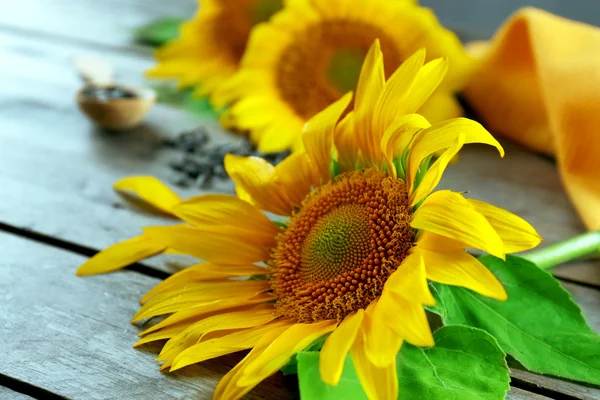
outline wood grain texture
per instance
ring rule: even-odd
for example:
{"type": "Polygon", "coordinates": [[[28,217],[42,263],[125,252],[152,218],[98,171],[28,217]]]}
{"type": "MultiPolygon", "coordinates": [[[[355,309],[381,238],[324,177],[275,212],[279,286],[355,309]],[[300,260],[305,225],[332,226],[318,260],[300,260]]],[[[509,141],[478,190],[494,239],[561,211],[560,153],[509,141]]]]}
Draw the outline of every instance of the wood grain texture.
{"type": "MultiPolygon", "coordinates": [[[[139,329],[128,322],[139,306],[138,301],[143,294],[157,283],[156,279],[129,271],[89,278],[78,278],[73,275],[73,269],[83,261],[83,257],[0,232],[2,255],[0,263],[0,315],[2,315],[0,351],[4,358],[0,368],[1,373],[72,399],[108,399],[123,398],[125,393],[127,399],[186,399],[193,398],[208,399],[221,376],[240,358],[232,356],[184,369],[181,373],[161,374],[153,361],[157,349],[134,350],[131,346],[136,340],[139,329]]],[[[286,398],[281,376],[277,375],[258,387],[249,398],[262,399],[275,399],[286,398]]]]}
{"type": "Polygon", "coordinates": [[[34,399],[34,398],[27,395],[12,390],[5,387],[0,386],[0,399],[5,400],[29,400],[34,399]]]}
{"type": "Polygon", "coordinates": [[[519,369],[511,368],[511,377],[530,384],[561,394],[563,396],[555,398],[563,398],[587,400],[595,400],[600,399],[600,389],[596,387],[588,386],[578,383],[557,379],[550,377],[534,374],[530,372],[521,370],[519,369]]]}
{"type": "MultiPolygon", "coordinates": [[[[142,226],[168,224],[174,221],[150,214],[131,206],[112,191],[111,186],[117,179],[130,175],[154,175],[169,183],[177,177],[167,164],[181,155],[156,146],[166,138],[199,126],[206,126],[215,143],[240,140],[220,129],[217,122],[204,119],[167,106],[156,106],[148,116],[146,125],[131,132],[113,135],[93,127],[79,111],[74,102],[74,93],[81,84],[70,63],[73,55],[86,50],[82,47],[21,38],[0,34],[0,85],[3,89],[0,94],[0,180],[3,186],[3,200],[0,204],[0,222],[31,230],[93,248],[100,249],[138,234],[142,226]]],[[[114,54],[108,57],[125,82],[139,83],[141,72],[151,64],[150,59],[114,54]]],[[[202,193],[200,189],[176,189],[185,198],[202,193]]],[[[214,188],[220,192],[232,192],[232,183],[224,181],[214,188]]]]}
{"type": "Polygon", "coordinates": [[[511,390],[507,393],[506,400],[545,400],[550,398],[545,396],[534,393],[521,389],[515,387],[511,387],[511,390]]]}
{"type": "MultiPolygon", "coordinates": [[[[114,49],[130,51],[134,48],[131,38],[134,29],[157,18],[168,16],[188,18],[193,15],[197,4],[197,0],[105,0],[101,1],[87,0],[22,0],[18,2],[7,0],[0,0],[2,11],[0,15],[0,28],[14,33],[37,37],[49,37],[57,41],[61,40],[114,49]]],[[[149,49],[135,47],[136,50],[150,53],[149,49]]]]}

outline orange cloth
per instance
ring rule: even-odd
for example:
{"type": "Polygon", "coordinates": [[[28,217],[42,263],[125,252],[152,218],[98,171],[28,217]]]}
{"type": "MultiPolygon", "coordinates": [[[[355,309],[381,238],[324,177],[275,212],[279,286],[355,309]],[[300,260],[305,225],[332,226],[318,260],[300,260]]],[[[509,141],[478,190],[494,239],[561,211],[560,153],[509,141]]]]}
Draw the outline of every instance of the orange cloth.
{"type": "Polygon", "coordinates": [[[464,94],[472,107],[491,131],[501,134],[534,150],[555,156],[567,192],[587,227],[592,230],[600,229],[600,29],[592,26],[562,18],[534,8],[524,8],[513,15],[498,31],[490,43],[475,43],[470,46],[470,52],[482,59],[482,63],[464,94]]]}

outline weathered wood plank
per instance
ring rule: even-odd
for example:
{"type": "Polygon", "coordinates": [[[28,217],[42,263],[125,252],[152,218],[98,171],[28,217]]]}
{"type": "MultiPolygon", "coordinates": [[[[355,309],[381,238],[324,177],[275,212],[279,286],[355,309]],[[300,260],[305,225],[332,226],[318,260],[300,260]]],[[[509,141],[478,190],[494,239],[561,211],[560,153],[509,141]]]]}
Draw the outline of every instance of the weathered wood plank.
{"type": "Polygon", "coordinates": [[[544,396],[511,386],[511,390],[507,393],[506,400],[544,400],[551,398],[544,396]]]}
{"type": "Polygon", "coordinates": [[[564,288],[568,290],[572,295],[574,299],[581,308],[588,323],[596,332],[600,334],[600,291],[579,285],[566,282],[561,282],[564,288]]]}
{"type": "Polygon", "coordinates": [[[0,16],[0,29],[29,35],[90,44],[100,47],[108,46],[120,49],[132,49],[132,33],[134,29],[159,17],[171,16],[189,18],[193,15],[197,4],[196,0],[174,0],[166,2],[159,0],[105,0],[101,1],[85,0],[24,0],[17,3],[11,2],[4,2],[0,16]]]}
{"type": "Polygon", "coordinates": [[[12,390],[5,387],[0,386],[0,399],[7,400],[29,400],[34,399],[34,398],[27,395],[12,390]]]}
{"type": "MultiPolygon", "coordinates": [[[[197,398],[208,399],[219,379],[239,357],[230,357],[185,369],[181,373],[161,374],[153,360],[157,354],[131,349],[139,329],[128,322],[139,306],[138,301],[143,294],[157,283],[156,279],[128,271],[86,279],[75,277],[72,272],[85,259],[80,256],[0,232],[0,242],[3,250],[0,262],[0,313],[2,317],[0,351],[4,358],[0,369],[1,373],[67,397],[77,399],[110,399],[127,397],[133,399],[197,398]]],[[[285,397],[281,376],[275,376],[255,390],[251,397],[258,399],[279,399],[285,397]]]]}
{"type": "MultiPolygon", "coordinates": [[[[158,143],[165,138],[199,126],[206,126],[214,142],[241,140],[221,130],[216,123],[167,106],[156,106],[150,113],[145,126],[125,134],[110,134],[94,128],[75,107],[73,95],[81,83],[71,65],[71,56],[85,50],[81,47],[57,44],[47,41],[18,38],[0,34],[0,84],[3,89],[0,95],[0,169],[4,198],[0,205],[0,221],[21,228],[29,229],[94,248],[99,249],[138,234],[142,226],[171,223],[171,220],[144,213],[135,207],[136,213],[129,212],[133,208],[110,189],[114,181],[126,175],[155,175],[166,181],[174,180],[176,174],[167,167],[169,162],[179,156],[168,150],[157,150],[158,143]]],[[[108,56],[125,82],[141,83],[141,72],[151,64],[150,60],[141,57],[113,54],[108,56]]],[[[202,192],[199,188],[176,189],[185,198],[202,192]]],[[[232,185],[229,181],[215,186],[218,192],[232,192],[232,185]]]]}
{"type": "Polygon", "coordinates": [[[511,377],[515,379],[535,385],[569,397],[568,398],[587,400],[595,400],[600,399],[600,391],[597,387],[587,386],[581,384],[540,375],[518,369],[511,368],[511,377]]]}

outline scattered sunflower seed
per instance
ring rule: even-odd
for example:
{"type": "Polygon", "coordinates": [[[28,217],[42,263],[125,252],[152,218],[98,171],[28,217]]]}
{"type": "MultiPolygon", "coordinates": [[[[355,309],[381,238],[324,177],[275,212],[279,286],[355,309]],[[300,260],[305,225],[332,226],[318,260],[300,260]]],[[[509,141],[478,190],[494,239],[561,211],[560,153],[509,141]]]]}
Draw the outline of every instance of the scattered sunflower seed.
{"type": "Polygon", "coordinates": [[[226,154],[233,154],[243,156],[257,156],[265,159],[275,166],[289,155],[289,151],[265,154],[259,151],[247,140],[234,143],[212,143],[206,128],[199,127],[190,131],[183,132],[174,138],[169,138],[163,142],[162,146],[176,151],[178,157],[169,163],[169,167],[176,173],[177,177],[172,183],[185,189],[194,186],[209,190],[214,184],[216,180],[227,180],[228,177],[224,167],[224,158],[226,154]]]}

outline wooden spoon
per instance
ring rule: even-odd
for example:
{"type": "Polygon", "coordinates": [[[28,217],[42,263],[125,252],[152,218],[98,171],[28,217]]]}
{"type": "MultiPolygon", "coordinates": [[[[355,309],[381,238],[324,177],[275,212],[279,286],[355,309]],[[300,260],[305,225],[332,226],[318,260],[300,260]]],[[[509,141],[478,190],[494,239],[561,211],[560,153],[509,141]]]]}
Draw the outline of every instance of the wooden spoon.
{"type": "Polygon", "coordinates": [[[77,92],[76,99],[79,107],[94,123],[107,130],[122,131],[134,128],[140,123],[156,100],[156,94],[152,89],[131,87],[118,84],[114,82],[113,68],[103,59],[85,55],[75,57],[75,64],[78,71],[85,83],[84,87],[77,92]]]}

